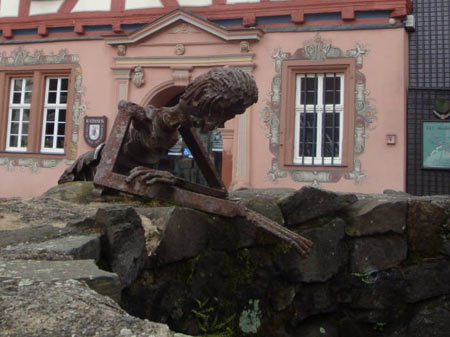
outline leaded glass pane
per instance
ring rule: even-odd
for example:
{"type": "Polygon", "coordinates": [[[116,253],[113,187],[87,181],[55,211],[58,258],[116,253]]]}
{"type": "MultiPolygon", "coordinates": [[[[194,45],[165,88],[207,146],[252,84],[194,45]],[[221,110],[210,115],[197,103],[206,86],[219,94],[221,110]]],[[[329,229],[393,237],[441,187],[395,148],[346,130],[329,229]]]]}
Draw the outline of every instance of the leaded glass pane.
{"type": "Polygon", "coordinates": [[[19,121],[20,119],[20,109],[12,109],[11,118],[12,121],[19,121]]]}
{"type": "Polygon", "coordinates": [[[59,121],[62,122],[66,121],[66,110],[64,109],[60,109],[59,112],[59,121]]]}
{"type": "Polygon", "coordinates": [[[68,80],[67,78],[63,78],[62,80],[61,78],[61,90],[66,91],[68,90],[68,80]]]}
{"type": "Polygon", "coordinates": [[[22,120],[25,121],[29,121],[30,115],[30,109],[24,109],[23,112],[22,120]]]}
{"type": "Polygon", "coordinates": [[[10,134],[15,134],[16,136],[19,132],[19,123],[15,122],[12,122],[11,125],[10,130],[10,134]]]}
{"type": "Polygon", "coordinates": [[[47,112],[47,121],[55,121],[55,109],[48,109],[47,112]]]}
{"type": "Polygon", "coordinates": [[[17,147],[18,145],[18,136],[14,135],[11,135],[10,138],[9,146],[12,147],[17,147]]]}
{"type": "Polygon", "coordinates": [[[57,89],[58,79],[49,79],[49,90],[52,91],[57,91],[57,89]]]}
{"type": "Polygon", "coordinates": [[[61,149],[64,148],[64,137],[57,137],[57,148],[61,149]]]}
{"type": "Polygon", "coordinates": [[[13,91],[17,92],[21,92],[22,90],[22,79],[14,79],[13,91]]]}
{"type": "Polygon", "coordinates": [[[63,123],[59,123],[58,126],[58,133],[56,133],[60,136],[63,136],[65,132],[65,124],[63,123]]]}
{"type": "Polygon", "coordinates": [[[48,94],[48,98],[47,103],[52,104],[56,104],[57,96],[57,92],[49,92],[48,94]]]}
{"type": "Polygon", "coordinates": [[[11,103],[16,104],[21,104],[22,93],[20,92],[14,92],[13,95],[13,102],[11,103]]]}

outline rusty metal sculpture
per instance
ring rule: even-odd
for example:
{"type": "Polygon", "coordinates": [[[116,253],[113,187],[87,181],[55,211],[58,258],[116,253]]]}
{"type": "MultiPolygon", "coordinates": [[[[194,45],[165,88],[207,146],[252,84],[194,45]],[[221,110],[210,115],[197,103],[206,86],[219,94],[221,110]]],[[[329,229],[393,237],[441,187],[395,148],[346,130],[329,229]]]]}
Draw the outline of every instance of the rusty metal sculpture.
{"type": "Polygon", "coordinates": [[[192,128],[199,128],[205,131],[211,131],[236,115],[244,113],[246,109],[257,101],[258,97],[257,87],[253,78],[250,74],[236,68],[225,67],[212,70],[198,77],[189,85],[181,96],[178,105],[158,108],[151,106],[144,108],[131,102],[123,101],[119,102],[119,112],[114,124],[112,132],[106,144],[79,157],[74,164],[63,173],[58,183],[79,180],[93,180],[98,192],[104,189],[113,189],[137,195],[158,198],[218,215],[229,217],[243,216],[260,228],[291,244],[302,256],[308,252],[312,244],[309,240],[238,203],[226,199],[227,191],[192,128]],[[209,186],[198,185],[177,177],[168,172],[151,168],[179,140],[179,133],[190,149],[209,186]]]}

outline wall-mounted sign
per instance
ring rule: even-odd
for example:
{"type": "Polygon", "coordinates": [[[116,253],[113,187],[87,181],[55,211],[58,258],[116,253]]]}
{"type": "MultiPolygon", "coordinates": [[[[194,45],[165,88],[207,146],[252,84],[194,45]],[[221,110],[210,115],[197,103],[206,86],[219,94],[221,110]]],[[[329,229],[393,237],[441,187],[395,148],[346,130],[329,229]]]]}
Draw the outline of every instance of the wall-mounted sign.
{"type": "Polygon", "coordinates": [[[84,138],[87,144],[93,147],[96,147],[105,141],[106,137],[106,130],[107,118],[106,116],[94,117],[84,116],[84,138]]]}
{"type": "Polygon", "coordinates": [[[434,115],[440,119],[444,120],[450,117],[450,100],[442,99],[437,99],[435,102],[435,108],[433,111],[434,115]]]}
{"type": "Polygon", "coordinates": [[[438,121],[425,121],[423,124],[423,168],[450,169],[450,122],[438,121]]]}

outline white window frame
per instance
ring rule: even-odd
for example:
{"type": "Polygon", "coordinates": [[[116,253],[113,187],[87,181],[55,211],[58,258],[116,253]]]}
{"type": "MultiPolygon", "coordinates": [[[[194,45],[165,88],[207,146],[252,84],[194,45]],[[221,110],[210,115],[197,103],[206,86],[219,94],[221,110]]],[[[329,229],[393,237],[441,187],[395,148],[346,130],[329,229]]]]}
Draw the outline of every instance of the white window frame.
{"type": "MultiPolygon", "coordinates": [[[[55,153],[60,154],[64,153],[64,145],[61,149],[57,147],[58,129],[58,124],[64,124],[67,128],[67,99],[65,104],[60,103],[61,91],[61,83],[63,79],[70,80],[65,76],[60,76],[56,77],[47,77],[46,80],[45,92],[44,109],[42,124],[41,147],[41,153],[55,153]],[[53,135],[52,148],[45,147],[45,141],[46,133],[47,117],[47,113],[49,109],[55,110],[55,115],[53,135]],[[56,103],[48,103],[48,98],[50,90],[50,80],[54,80],[54,79],[58,80],[57,85],[57,94],[56,103]],[[60,110],[65,110],[65,122],[60,122],[60,110]]],[[[64,143],[66,142],[66,138],[64,134],[64,143]]],[[[67,96],[68,94],[68,88],[67,90],[67,96]]]]}
{"type": "MultiPolygon", "coordinates": [[[[27,146],[20,146],[22,137],[24,136],[23,132],[23,127],[24,123],[28,123],[28,131],[29,133],[30,128],[31,100],[30,96],[30,103],[24,103],[25,99],[26,90],[26,86],[27,80],[32,82],[33,78],[31,77],[15,77],[10,79],[10,94],[8,118],[7,131],[6,151],[15,152],[27,152],[27,146]],[[11,146],[10,143],[12,120],[12,114],[13,110],[20,110],[19,124],[18,137],[18,146],[11,146]],[[21,103],[13,103],[14,92],[14,84],[16,80],[22,80],[21,97],[21,103]],[[29,116],[28,121],[23,121],[24,110],[29,110],[29,116]]],[[[26,135],[28,139],[29,137],[28,132],[26,135]]],[[[32,93],[33,90],[29,91],[32,93]]]]}
{"type": "Polygon", "coordinates": [[[294,146],[294,151],[293,160],[294,164],[309,165],[342,165],[342,155],[344,128],[344,108],[345,104],[344,99],[345,95],[344,80],[344,73],[317,73],[315,74],[296,74],[296,81],[295,127],[294,146]],[[322,125],[323,114],[329,112],[339,112],[339,156],[333,157],[322,157],[322,134],[323,130],[322,125]],[[314,157],[310,156],[299,156],[299,150],[301,136],[300,117],[304,113],[317,113],[316,148],[316,154],[314,157]],[[325,76],[340,78],[340,104],[324,104],[323,84],[325,76]],[[317,76],[318,80],[317,97],[317,104],[300,104],[300,97],[302,91],[301,82],[302,77],[313,78],[317,76]]]}

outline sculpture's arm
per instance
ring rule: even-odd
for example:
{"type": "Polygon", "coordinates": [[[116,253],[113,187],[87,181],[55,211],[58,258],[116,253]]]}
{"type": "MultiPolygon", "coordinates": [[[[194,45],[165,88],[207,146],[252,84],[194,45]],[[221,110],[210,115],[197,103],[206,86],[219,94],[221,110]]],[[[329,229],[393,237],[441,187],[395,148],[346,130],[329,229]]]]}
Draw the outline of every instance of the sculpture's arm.
{"type": "Polygon", "coordinates": [[[78,157],[70,167],[66,169],[59,179],[58,184],[76,181],[92,181],[96,172],[96,168],[100,161],[102,152],[105,143],[99,145],[96,149],[91,150],[78,157]]]}

